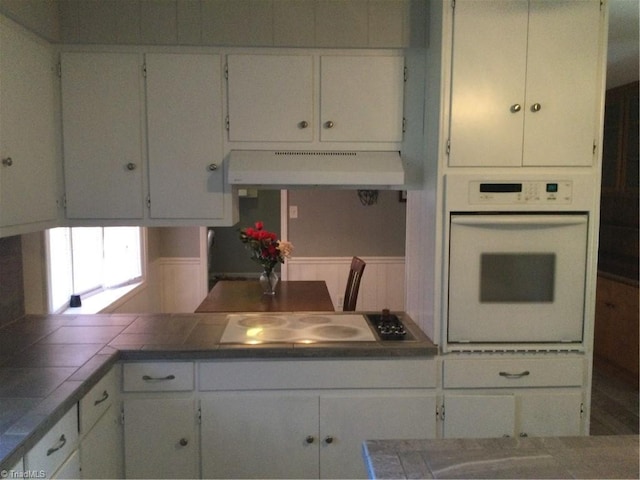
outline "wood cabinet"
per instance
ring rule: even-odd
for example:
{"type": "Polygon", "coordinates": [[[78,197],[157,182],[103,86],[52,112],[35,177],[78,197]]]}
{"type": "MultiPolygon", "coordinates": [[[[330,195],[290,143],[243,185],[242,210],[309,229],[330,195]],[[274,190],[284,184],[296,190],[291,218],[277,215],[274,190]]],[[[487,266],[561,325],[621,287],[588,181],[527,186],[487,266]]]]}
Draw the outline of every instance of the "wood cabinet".
{"type": "Polygon", "coordinates": [[[194,386],[193,362],[143,362],[141,363],[124,363],[123,370],[124,464],[125,468],[125,478],[199,478],[199,446],[197,404],[193,390],[194,386]]]}
{"type": "Polygon", "coordinates": [[[602,164],[602,194],[635,195],[637,200],[639,180],[639,90],[640,86],[638,81],[612,89],[607,90],[605,100],[605,114],[603,139],[604,143],[602,164]]]}
{"type": "Polygon", "coordinates": [[[151,218],[168,219],[184,218],[221,219],[224,215],[224,172],[222,142],[222,81],[220,56],[211,54],[145,54],[149,172],[149,205],[151,218]]]}
{"type": "Polygon", "coordinates": [[[433,438],[435,434],[435,396],[419,392],[390,392],[365,391],[338,393],[333,392],[321,393],[313,392],[280,391],[276,392],[224,392],[209,394],[201,400],[202,416],[202,448],[203,478],[365,478],[366,472],[361,457],[361,444],[367,438],[433,438]]]}
{"type": "Polygon", "coordinates": [[[597,282],[596,306],[594,340],[594,354],[622,369],[637,383],[639,372],[639,291],[637,285],[599,275],[597,282]]]}
{"type": "Polygon", "coordinates": [[[142,55],[135,53],[104,53],[64,52],[61,56],[62,96],[62,121],[66,202],[66,216],[71,219],[97,219],[142,220],[144,213],[143,177],[145,173],[143,121],[144,101],[142,55]]]}
{"type": "Polygon", "coordinates": [[[0,58],[0,103],[2,107],[0,118],[0,236],[39,230],[56,222],[58,214],[58,152],[56,107],[58,100],[56,93],[57,84],[55,48],[4,17],[0,16],[0,43],[2,47],[0,58]]]}
{"type": "Polygon", "coordinates": [[[584,358],[577,356],[569,358],[549,356],[545,358],[491,358],[445,359],[443,370],[444,399],[440,414],[443,424],[443,434],[444,438],[535,436],[557,436],[580,435],[583,430],[584,419],[582,390],[584,358]]]}
{"type": "Polygon", "coordinates": [[[227,57],[228,79],[228,116],[229,140],[233,142],[285,142],[289,143],[332,142],[400,142],[402,138],[404,78],[404,59],[400,56],[372,55],[368,56],[300,54],[283,55],[277,54],[250,55],[232,54],[227,57]]]}
{"type": "Polygon", "coordinates": [[[599,89],[601,73],[604,14],[599,1],[494,0],[490,1],[457,0],[453,11],[450,119],[448,144],[448,164],[453,167],[470,166],[594,166],[599,126],[599,89]]]}

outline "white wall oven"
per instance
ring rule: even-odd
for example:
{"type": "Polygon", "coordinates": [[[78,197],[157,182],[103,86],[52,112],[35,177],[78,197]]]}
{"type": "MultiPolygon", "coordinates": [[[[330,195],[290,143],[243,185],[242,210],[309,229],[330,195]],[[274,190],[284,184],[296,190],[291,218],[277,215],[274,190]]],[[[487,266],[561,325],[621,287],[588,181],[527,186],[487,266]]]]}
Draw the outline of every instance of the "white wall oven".
{"type": "Polygon", "coordinates": [[[581,178],[566,178],[504,179],[447,176],[446,181],[446,212],[444,305],[446,345],[449,350],[469,349],[474,350],[516,348],[547,349],[551,343],[557,348],[576,348],[583,342],[585,317],[589,230],[591,199],[589,182],[581,178]]]}

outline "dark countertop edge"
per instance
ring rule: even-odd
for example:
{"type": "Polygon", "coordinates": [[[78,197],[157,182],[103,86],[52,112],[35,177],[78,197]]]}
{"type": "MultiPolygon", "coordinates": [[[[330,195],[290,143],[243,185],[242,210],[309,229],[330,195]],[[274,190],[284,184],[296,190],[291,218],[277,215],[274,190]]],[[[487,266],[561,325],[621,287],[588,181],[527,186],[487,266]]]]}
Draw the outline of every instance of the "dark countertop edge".
{"type": "MultiPolygon", "coordinates": [[[[395,342],[391,341],[330,343],[319,344],[314,346],[291,344],[282,344],[251,346],[236,344],[203,348],[174,346],[164,347],[151,345],[146,348],[129,349],[125,346],[118,347],[110,345],[114,350],[111,354],[98,353],[75,371],[66,381],[78,381],[79,385],[74,391],[63,399],[26,435],[0,434],[0,456],[5,449],[5,445],[20,437],[15,446],[6,449],[10,452],[0,458],[0,471],[9,469],[35,445],[58,420],[75,404],[119,361],[169,361],[173,360],[192,361],[212,359],[241,358],[331,358],[372,358],[433,357],[437,355],[439,350],[407,314],[402,313],[402,318],[410,332],[414,334],[416,340],[395,342]]],[[[44,397],[39,404],[46,401],[48,397],[44,397]]],[[[33,413],[27,412],[22,418],[33,413]]],[[[42,318],[41,314],[32,317],[42,318]]],[[[198,316],[207,314],[192,314],[198,316]]]]}

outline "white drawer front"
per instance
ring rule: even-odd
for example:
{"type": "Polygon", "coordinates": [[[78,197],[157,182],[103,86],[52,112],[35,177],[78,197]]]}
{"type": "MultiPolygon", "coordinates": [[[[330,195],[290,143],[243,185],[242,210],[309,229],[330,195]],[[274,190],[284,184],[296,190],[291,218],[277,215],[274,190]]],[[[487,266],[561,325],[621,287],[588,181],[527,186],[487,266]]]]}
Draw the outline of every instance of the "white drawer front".
{"type": "Polygon", "coordinates": [[[25,470],[33,472],[44,472],[44,478],[50,478],[54,473],[77,447],[78,431],[78,414],[77,405],[74,405],[45,435],[24,457],[25,470]]]}
{"type": "Polygon", "coordinates": [[[471,358],[444,359],[443,388],[493,388],[528,387],[581,386],[583,382],[584,359],[580,357],[564,358],[546,358],[485,359],[471,358]]]}
{"type": "Polygon", "coordinates": [[[145,362],[143,363],[125,363],[123,366],[123,390],[129,392],[168,391],[186,391],[193,390],[194,386],[194,367],[192,362],[145,362]]]}
{"type": "Polygon", "coordinates": [[[359,388],[436,388],[436,360],[424,358],[416,359],[388,359],[304,360],[291,361],[285,360],[225,360],[201,363],[199,372],[200,390],[254,390],[287,389],[359,388]]]}
{"type": "Polygon", "coordinates": [[[118,391],[118,386],[116,373],[116,369],[112,368],[79,402],[80,414],[80,431],[83,435],[87,433],[102,415],[113,403],[118,391]]]}

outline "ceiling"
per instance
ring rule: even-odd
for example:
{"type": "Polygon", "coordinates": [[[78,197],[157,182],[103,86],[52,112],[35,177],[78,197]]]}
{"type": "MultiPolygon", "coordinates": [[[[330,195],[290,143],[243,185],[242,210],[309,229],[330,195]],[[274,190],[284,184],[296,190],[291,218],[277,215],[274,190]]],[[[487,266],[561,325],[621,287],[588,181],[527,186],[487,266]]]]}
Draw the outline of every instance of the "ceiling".
{"type": "Polygon", "coordinates": [[[640,2],[636,0],[609,0],[609,26],[607,84],[607,88],[610,88],[639,80],[640,39],[639,34],[640,12],[640,2]]]}

